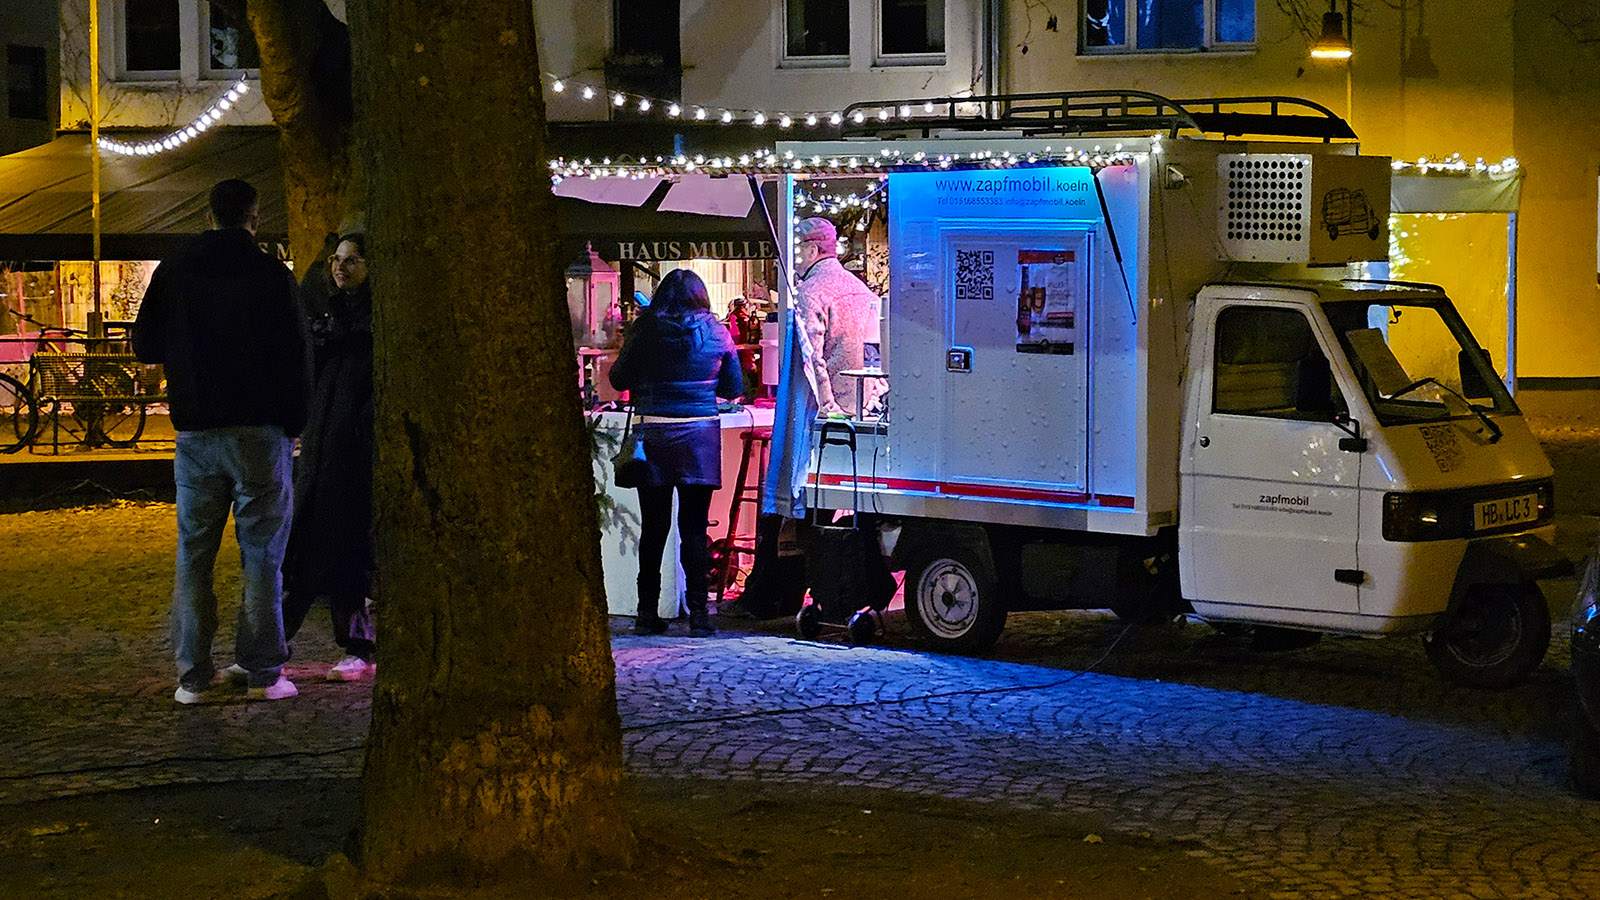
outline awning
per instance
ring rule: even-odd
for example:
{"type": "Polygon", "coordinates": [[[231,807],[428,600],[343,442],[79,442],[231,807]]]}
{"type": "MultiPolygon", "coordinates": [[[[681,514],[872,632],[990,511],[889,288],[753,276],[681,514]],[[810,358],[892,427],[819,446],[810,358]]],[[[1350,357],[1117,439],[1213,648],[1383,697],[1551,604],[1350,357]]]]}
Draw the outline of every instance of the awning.
{"type": "MultiPolygon", "coordinates": [[[[102,259],[163,259],[179,250],[190,236],[206,230],[207,195],[214,184],[228,178],[243,178],[260,191],[259,239],[280,244],[286,256],[287,223],[276,128],[220,127],[174,150],[147,157],[102,154],[102,259]]],[[[666,200],[670,189],[664,183],[648,193],[638,208],[557,197],[557,217],[564,235],[563,259],[575,258],[589,242],[607,260],[754,259],[776,258],[777,250],[754,203],[740,216],[664,211],[682,202],[666,200]]],[[[92,258],[89,135],[66,134],[45,145],[0,158],[0,260],[84,260],[92,258]]],[[[770,209],[778,210],[776,185],[763,188],[770,209]]],[[[749,190],[742,177],[725,180],[728,189],[749,190]]],[[[119,138],[132,141],[137,137],[119,132],[119,138]]]]}
{"type": "Polygon", "coordinates": [[[1423,174],[1394,173],[1391,183],[1391,213],[1516,213],[1520,202],[1521,170],[1515,169],[1508,173],[1493,175],[1470,172],[1461,173],[1446,171],[1423,174]]]}
{"type": "MultiPolygon", "coordinates": [[[[577,257],[589,244],[603,258],[613,262],[699,259],[775,259],[779,251],[756,204],[750,200],[748,183],[741,175],[717,180],[726,191],[712,190],[703,205],[686,203],[678,190],[681,186],[664,180],[652,189],[618,178],[616,183],[645,195],[639,206],[632,205],[636,196],[589,200],[574,196],[556,196],[557,216],[563,230],[563,258],[577,257]],[[670,210],[692,208],[738,211],[739,204],[729,204],[729,196],[743,191],[743,214],[736,216],[670,210]]],[[[775,218],[782,214],[777,204],[778,184],[763,184],[761,194],[775,218]]],[[[592,193],[569,188],[561,193],[583,194],[592,193]]]]}
{"type": "MultiPolygon", "coordinates": [[[[278,131],[274,128],[220,127],[174,150],[143,157],[102,153],[101,180],[102,258],[109,260],[162,259],[179,250],[192,235],[207,230],[208,193],[215,182],[241,177],[260,191],[260,225],[256,236],[264,242],[283,243],[287,227],[282,179],[278,164],[278,131]]],[[[92,259],[90,141],[88,134],[66,134],[45,145],[0,158],[0,260],[83,260],[92,259]]]]}

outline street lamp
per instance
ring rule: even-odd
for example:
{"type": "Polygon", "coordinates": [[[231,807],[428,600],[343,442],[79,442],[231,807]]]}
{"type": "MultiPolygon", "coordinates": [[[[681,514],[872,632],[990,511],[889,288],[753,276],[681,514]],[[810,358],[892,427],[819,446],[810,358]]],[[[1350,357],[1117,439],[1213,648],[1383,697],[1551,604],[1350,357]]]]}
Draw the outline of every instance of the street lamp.
{"type": "Polygon", "coordinates": [[[1353,18],[1351,14],[1351,0],[1346,0],[1346,10],[1343,16],[1336,10],[1337,0],[1330,0],[1330,10],[1323,15],[1323,33],[1310,49],[1310,55],[1312,59],[1346,61],[1352,58],[1353,52],[1353,18]],[[1345,21],[1351,22],[1351,34],[1346,33],[1345,21]]]}

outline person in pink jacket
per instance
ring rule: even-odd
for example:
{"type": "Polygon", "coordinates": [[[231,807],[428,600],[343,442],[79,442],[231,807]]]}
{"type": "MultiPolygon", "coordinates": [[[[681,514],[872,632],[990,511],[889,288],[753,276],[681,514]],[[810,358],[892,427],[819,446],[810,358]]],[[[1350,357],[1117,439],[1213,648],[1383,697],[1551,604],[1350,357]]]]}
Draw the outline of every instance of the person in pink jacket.
{"type": "Polygon", "coordinates": [[[828,219],[814,217],[802,220],[797,227],[798,249],[797,268],[800,278],[797,293],[797,306],[800,319],[814,352],[811,360],[819,410],[823,414],[842,412],[858,416],[856,379],[839,373],[863,368],[865,343],[876,295],[858,278],[846,270],[837,258],[837,231],[828,219]]]}

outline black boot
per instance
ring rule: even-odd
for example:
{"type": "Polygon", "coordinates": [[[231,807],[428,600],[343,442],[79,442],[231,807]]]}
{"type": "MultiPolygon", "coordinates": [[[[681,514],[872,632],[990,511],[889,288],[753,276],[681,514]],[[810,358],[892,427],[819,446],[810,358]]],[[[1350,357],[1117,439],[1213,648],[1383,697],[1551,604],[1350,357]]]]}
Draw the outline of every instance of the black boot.
{"type": "Polygon", "coordinates": [[[654,573],[648,579],[642,571],[638,580],[638,592],[639,600],[636,619],[632,632],[637,635],[660,635],[668,630],[667,622],[658,615],[659,597],[659,572],[654,573]]]}
{"type": "Polygon", "coordinates": [[[687,601],[690,608],[689,624],[690,628],[690,636],[698,638],[710,636],[716,634],[716,628],[711,624],[706,601],[703,597],[697,601],[691,598],[687,601]]]}

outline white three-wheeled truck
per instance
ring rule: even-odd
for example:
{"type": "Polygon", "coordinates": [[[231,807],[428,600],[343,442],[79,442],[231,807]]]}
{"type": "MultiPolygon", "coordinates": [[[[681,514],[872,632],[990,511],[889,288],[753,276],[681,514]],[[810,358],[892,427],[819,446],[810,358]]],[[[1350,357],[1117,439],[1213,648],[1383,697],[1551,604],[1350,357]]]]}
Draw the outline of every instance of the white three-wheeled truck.
{"type": "Polygon", "coordinates": [[[813,442],[806,502],[818,513],[857,509],[876,515],[884,549],[904,569],[907,619],[934,646],[978,652],[994,642],[1009,610],[1108,607],[1130,619],[1189,612],[1214,622],[1313,632],[1422,633],[1430,659],[1452,681],[1498,687],[1523,679],[1541,662],[1550,638],[1550,611],[1535,582],[1570,567],[1553,549],[1552,468],[1484,351],[1439,286],[1356,279],[1356,263],[1387,258],[1389,159],[1359,155],[1343,122],[1318,106],[1286,100],[1177,101],[1133,93],[1004,97],[1001,115],[965,120],[952,100],[947,119],[891,136],[884,125],[862,140],[780,146],[800,159],[876,158],[919,162],[888,173],[890,281],[881,342],[887,413],[853,422],[848,437],[813,442]],[[1008,137],[940,134],[933,129],[1009,128],[1008,137]],[[1220,133],[1273,136],[1275,142],[1207,139],[1220,133]]]}

